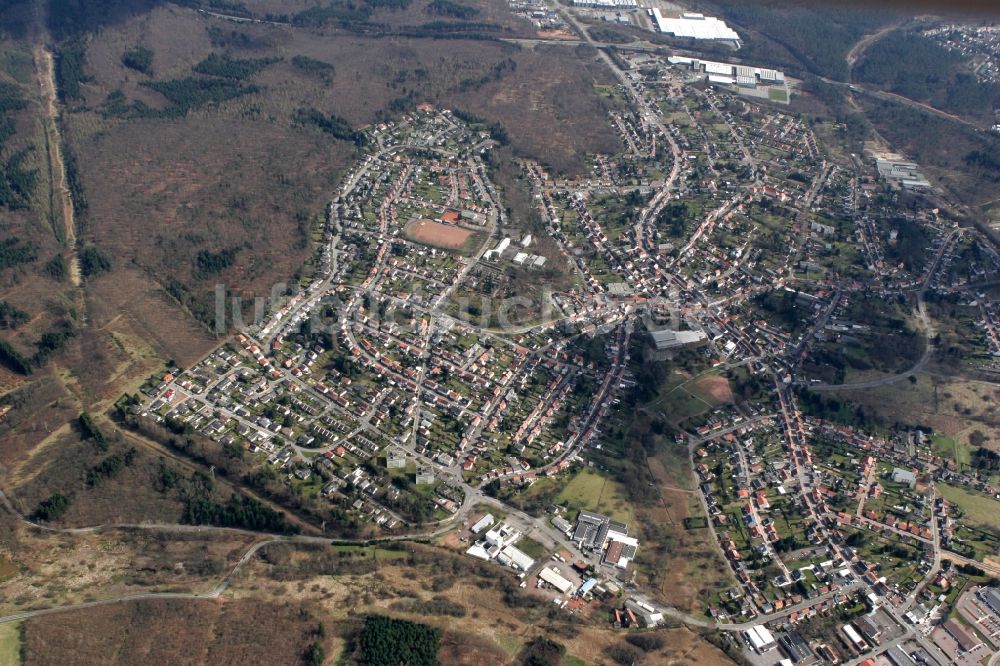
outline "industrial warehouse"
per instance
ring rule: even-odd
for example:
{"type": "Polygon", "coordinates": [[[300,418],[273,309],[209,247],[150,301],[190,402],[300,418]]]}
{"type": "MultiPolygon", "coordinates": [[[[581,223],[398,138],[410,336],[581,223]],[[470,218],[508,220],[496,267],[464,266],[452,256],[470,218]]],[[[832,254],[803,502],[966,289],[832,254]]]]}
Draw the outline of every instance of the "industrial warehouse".
{"type": "Polygon", "coordinates": [[[697,77],[713,85],[724,87],[740,94],[763,98],[776,102],[786,103],[790,102],[790,91],[784,74],[781,70],[703,60],[698,58],[679,56],[670,56],[667,61],[672,65],[679,68],[687,68],[697,77]]]}
{"type": "Polygon", "coordinates": [[[638,548],[638,540],[629,536],[627,526],[623,523],[615,521],[604,515],[586,511],[580,511],[576,527],[571,539],[578,543],[581,549],[597,552],[604,552],[603,562],[624,570],[635,556],[638,548]]]}
{"type": "Polygon", "coordinates": [[[688,12],[683,14],[678,18],[668,18],[663,16],[659,7],[648,10],[660,32],[679,38],[685,38],[699,40],[716,40],[733,42],[738,44],[740,39],[738,34],[727,25],[723,20],[697,13],[688,12]]]}
{"type": "Polygon", "coordinates": [[[746,87],[755,87],[759,85],[783,85],[785,81],[784,73],[778,70],[717,62],[681,56],[672,56],[667,59],[674,66],[688,66],[692,71],[704,73],[708,82],[746,87]]]}

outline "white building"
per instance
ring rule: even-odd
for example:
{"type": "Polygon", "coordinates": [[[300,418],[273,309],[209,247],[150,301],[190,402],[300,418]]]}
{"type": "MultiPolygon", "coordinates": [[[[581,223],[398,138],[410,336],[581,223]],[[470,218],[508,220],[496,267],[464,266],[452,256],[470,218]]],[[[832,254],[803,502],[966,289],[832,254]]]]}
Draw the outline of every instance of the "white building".
{"type": "Polygon", "coordinates": [[[670,34],[679,38],[689,38],[699,40],[721,40],[738,42],[740,38],[725,22],[717,18],[689,12],[684,14],[679,18],[667,18],[663,16],[659,8],[652,8],[649,12],[661,33],[670,34]]]}
{"type": "Polygon", "coordinates": [[[863,640],[858,632],[850,625],[847,624],[842,627],[842,631],[856,649],[863,652],[868,648],[867,643],[863,640]]]}
{"type": "Polygon", "coordinates": [[[571,0],[574,7],[594,8],[603,9],[637,9],[638,5],[636,0],[571,0]]]}
{"type": "Polygon", "coordinates": [[[539,573],[539,578],[546,583],[550,585],[564,594],[569,593],[574,587],[573,583],[566,579],[557,571],[549,567],[544,567],[539,573]]]}
{"type": "Polygon", "coordinates": [[[472,526],[471,530],[473,534],[477,534],[490,527],[495,521],[493,514],[485,514],[476,524],[472,526]]]}
{"type": "Polygon", "coordinates": [[[512,545],[509,545],[501,551],[498,557],[502,556],[506,558],[509,564],[522,571],[528,571],[534,563],[534,559],[529,556],[512,545]]]}
{"type": "Polygon", "coordinates": [[[495,257],[499,257],[509,246],[512,240],[508,237],[505,237],[491,250],[484,253],[484,259],[488,259],[495,257]]]}
{"type": "Polygon", "coordinates": [[[911,488],[915,486],[916,480],[916,476],[912,471],[896,467],[893,469],[891,478],[894,483],[906,484],[910,486],[911,488]]]}
{"type": "Polygon", "coordinates": [[[781,86],[785,84],[785,74],[779,70],[743,65],[737,65],[682,56],[670,56],[667,61],[674,66],[687,67],[694,71],[703,73],[710,83],[724,85],[734,85],[746,88],[754,88],[758,85],[773,86],[781,86]]]}
{"type": "Polygon", "coordinates": [[[776,642],[770,631],[762,625],[752,627],[744,632],[744,636],[754,651],[761,654],[770,650],[776,646],[776,642]]]}
{"type": "Polygon", "coordinates": [[[618,534],[609,533],[609,542],[605,554],[604,561],[621,569],[626,569],[631,560],[635,557],[639,543],[636,538],[618,534]]]}

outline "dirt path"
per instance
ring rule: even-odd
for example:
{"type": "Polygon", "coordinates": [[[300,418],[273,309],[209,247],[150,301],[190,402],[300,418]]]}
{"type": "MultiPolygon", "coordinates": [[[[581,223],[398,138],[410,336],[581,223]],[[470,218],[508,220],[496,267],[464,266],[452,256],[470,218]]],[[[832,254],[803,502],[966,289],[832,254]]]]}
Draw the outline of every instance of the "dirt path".
{"type": "Polygon", "coordinates": [[[58,123],[58,109],[53,56],[46,46],[38,45],[34,50],[35,64],[45,109],[47,144],[50,172],[51,187],[57,192],[60,203],[64,243],[70,249],[69,262],[69,275],[74,286],[81,286],[81,279],[77,249],[76,229],[72,193],[68,186],[62,152],[62,138],[58,123]]]}
{"type": "Polygon", "coordinates": [[[896,22],[874,33],[866,35],[856,42],[851,48],[846,55],[846,60],[849,68],[849,72],[853,72],[854,67],[860,58],[870,46],[883,38],[890,33],[901,27],[903,23],[896,22]]]}
{"type": "Polygon", "coordinates": [[[897,21],[876,32],[864,36],[855,43],[848,52],[845,57],[848,65],[848,79],[853,80],[852,75],[854,67],[866,50],[889,34],[900,29],[910,27],[916,27],[934,18],[928,15],[922,15],[897,21]]]}

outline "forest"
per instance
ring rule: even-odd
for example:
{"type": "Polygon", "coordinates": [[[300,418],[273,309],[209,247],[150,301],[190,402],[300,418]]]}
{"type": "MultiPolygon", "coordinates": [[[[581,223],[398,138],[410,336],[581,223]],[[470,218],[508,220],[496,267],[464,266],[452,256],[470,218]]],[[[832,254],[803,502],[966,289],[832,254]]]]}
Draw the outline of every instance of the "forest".
{"type": "Polygon", "coordinates": [[[967,165],[981,173],[983,176],[995,182],[1000,181],[1000,156],[984,150],[977,149],[969,152],[965,157],[964,160],[967,165]]]}
{"type": "Polygon", "coordinates": [[[0,114],[5,114],[9,112],[18,111],[26,108],[27,103],[18,87],[12,84],[4,82],[0,82],[0,114]]]}
{"type": "MultiPolygon", "coordinates": [[[[754,30],[771,39],[795,57],[804,71],[841,80],[848,80],[849,74],[846,56],[851,47],[862,37],[899,16],[891,7],[857,7],[848,12],[834,4],[805,3],[792,0],[771,0],[765,3],[758,0],[713,0],[713,9],[736,24],[733,28],[754,30]]],[[[753,51],[759,51],[763,47],[751,38],[745,45],[753,51]]]]}
{"type": "Polygon", "coordinates": [[[107,440],[104,434],[89,413],[81,413],[76,422],[76,426],[84,440],[91,440],[99,450],[103,451],[107,450],[108,446],[107,440]]]}
{"type": "Polygon", "coordinates": [[[233,494],[225,503],[219,503],[205,497],[190,497],[186,499],[181,521],[187,524],[203,524],[224,527],[240,528],[271,533],[294,534],[300,531],[298,526],[288,522],[283,514],[266,506],[254,499],[233,494]]]}
{"type": "Polygon", "coordinates": [[[185,115],[189,110],[210,104],[218,104],[239,97],[259,92],[259,87],[252,85],[244,85],[234,80],[217,78],[209,79],[186,77],[187,78],[164,81],[145,81],[140,84],[162,94],[174,107],[160,112],[145,108],[144,115],[160,116],[185,115]]]}
{"type": "Polygon", "coordinates": [[[64,103],[83,99],[81,84],[87,81],[87,77],[84,72],[86,46],[82,41],[74,40],[63,45],[55,55],[54,69],[59,99],[64,103]]]}
{"type": "Polygon", "coordinates": [[[424,10],[430,14],[460,19],[470,19],[479,14],[479,9],[449,0],[432,0],[424,10]]]}
{"type": "Polygon", "coordinates": [[[34,520],[49,521],[55,520],[62,516],[68,509],[72,503],[72,497],[61,493],[56,492],[46,499],[41,502],[31,516],[34,520]]]}
{"type": "Polygon", "coordinates": [[[922,270],[927,260],[927,253],[925,249],[930,242],[930,238],[926,230],[918,223],[899,218],[892,221],[884,227],[897,231],[895,242],[891,243],[886,243],[885,252],[887,258],[896,263],[902,263],[910,272],[918,272],[922,270]]]}
{"type": "Polygon", "coordinates": [[[240,248],[230,247],[217,252],[213,252],[206,250],[201,250],[196,257],[195,262],[196,270],[196,274],[200,279],[220,272],[232,265],[240,248]]]}
{"type": "Polygon", "coordinates": [[[297,55],[291,58],[291,63],[293,67],[301,72],[308,74],[315,75],[326,81],[331,81],[335,74],[335,69],[333,65],[327,62],[317,59],[302,55],[297,55]]]}
{"type": "Polygon", "coordinates": [[[0,174],[0,205],[12,210],[29,208],[32,194],[34,190],[37,178],[37,171],[25,168],[24,163],[33,151],[33,146],[12,153],[2,164],[2,174],[0,174]]]}
{"type": "Polygon", "coordinates": [[[37,260],[37,252],[33,244],[27,242],[23,242],[16,235],[0,240],[0,271],[23,263],[29,263],[37,260]]]}
{"type": "Polygon", "coordinates": [[[83,249],[80,255],[80,266],[82,274],[86,277],[91,277],[110,270],[111,268],[111,260],[106,254],[93,245],[89,245],[83,249]]]}
{"type": "Polygon", "coordinates": [[[19,352],[12,347],[6,340],[0,340],[0,363],[12,371],[22,375],[30,375],[32,371],[31,362],[19,352]]]}
{"type": "Polygon", "coordinates": [[[51,355],[61,350],[65,345],[67,341],[75,335],[74,331],[64,325],[62,328],[44,333],[36,344],[36,352],[32,357],[31,362],[34,366],[39,367],[43,366],[48,360],[51,355]]]}
{"type": "Polygon", "coordinates": [[[153,52],[149,49],[145,47],[139,46],[124,53],[122,57],[122,64],[126,67],[148,75],[152,75],[153,52]]]}
{"type": "Polygon", "coordinates": [[[89,469],[85,476],[85,484],[89,487],[95,487],[105,480],[113,478],[119,474],[123,469],[132,465],[138,452],[133,446],[125,451],[113,454],[107,457],[89,469]]]}
{"type": "Polygon", "coordinates": [[[255,75],[270,65],[279,62],[280,58],[239,59],[233,59],[226,55],[220,55],[212,53],[192,68],[194,72],[206,75],[241,81],[245,80],[255,75]]]}
{"type": "MultiPolygon", "coordinates": [[[[48,9],[47,14],[48,27],[56,39],[66,39],[125,19],[132,15],[147,11],[160,4],[165,4],[167,0],[47,0],[48,9]]],[[[188,0],[181,0],[178,4],[198,4],[188,0]]]]}
{"type": "Polygon", "coordinates": [[[687,204],[683,202],[678,201],[667,204],[658,214],[656,220],[656,225],[658,229],[665,230],[668,236],[675,238],[679,238],[685,235],[685,231],[690,220],[690,212],[687,204]]]}
{"type": "Polygon", "coordinates": [[[995,472],[1000,471],[1000,454],[985,448],[981,447],[974,451],[971,457],[971,466],[977,469],[989,472],[995,472]]]}
{"type": "MultiPolygon", "coordinates": [[[[10,154],[0,165],[0,207],[5,207],[12,210],[28,208],[36,182],[36,171],[27,169],[22,164],[31,155],[33,148],[27,147],[10,154]]],[[[16,133],[16,123],[7,114],[19,111],[27,107],[27,103],[17,86],[0,81],[0,151],[4,150],[7,140],[16,133]]],[[[7,267],[0,264],[0,269],[7,267]]]]}
{"type": "Polygon", "coordinates": [[[30,320],[29,313],[16,307],[5,301],[0,301],[0,328],[10,329],[14,329],[30,320]]]}
{"type": "Polygon", "coordinates": [[[312,124],[335,138],[351,142],[359,146],[364,145],[366,140],[364,134],[353,129],[347,120],[334,114],[328,116],[314,108],[302,108],[297,111],[294,117],[295,121],[303,125],[312,124]]]}
{"type": "Polygon", "coordinates": [[[855,78],[911,99],[927,103],[953,113],[991,118],[994,108],[1000,107],[1000,86],[980,81],[967,69],[962,56],[916,33],[908,32],[893,32],[871,46],[855,69],[855,78]]]}
{"type": "Polygon", "coordinates": [[[366,24],[371,14],[370,7],[363,5],[359,6],[349,2],[338,2],[338,3],[310,8],[299,13],[292,17],[292,23],[296,25],[316,26],[331,22],[337,22],[346,27],[356,24],[366,24]]]}
{"type": "Polygon", "coordinates": [[[368,615],[359,637],[360,656],[358,663],[363,666],[384,666],[391,665],[422,666],[435,666],[439,663],[437,656],[440,639],[440,630],[423,624],[377,615],[368,615]]]}

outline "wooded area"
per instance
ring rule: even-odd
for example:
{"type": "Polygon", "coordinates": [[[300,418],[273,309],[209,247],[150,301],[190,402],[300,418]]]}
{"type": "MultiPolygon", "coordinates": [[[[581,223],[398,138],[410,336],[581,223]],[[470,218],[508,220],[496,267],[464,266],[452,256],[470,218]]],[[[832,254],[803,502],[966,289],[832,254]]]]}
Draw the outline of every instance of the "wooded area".
{"type": "Polygon", "coordinates": [[[440,639],[440,630],[423,624],[377,615],[368,615],[359,638],[360,655],[358,663],[364,666],[437,666],[439,662],[437,656],[440,639]]]}
{"type": "Polygon", "coordinates": [[[994,108],[1000,107],[1000,86],[981,81],[968,70],[963,56],[944,47],[919,34],[908,32],[892,32],[872,45],[854,71],[856,79],[952,113],[968,116],[991,118],[994,108]]]}

